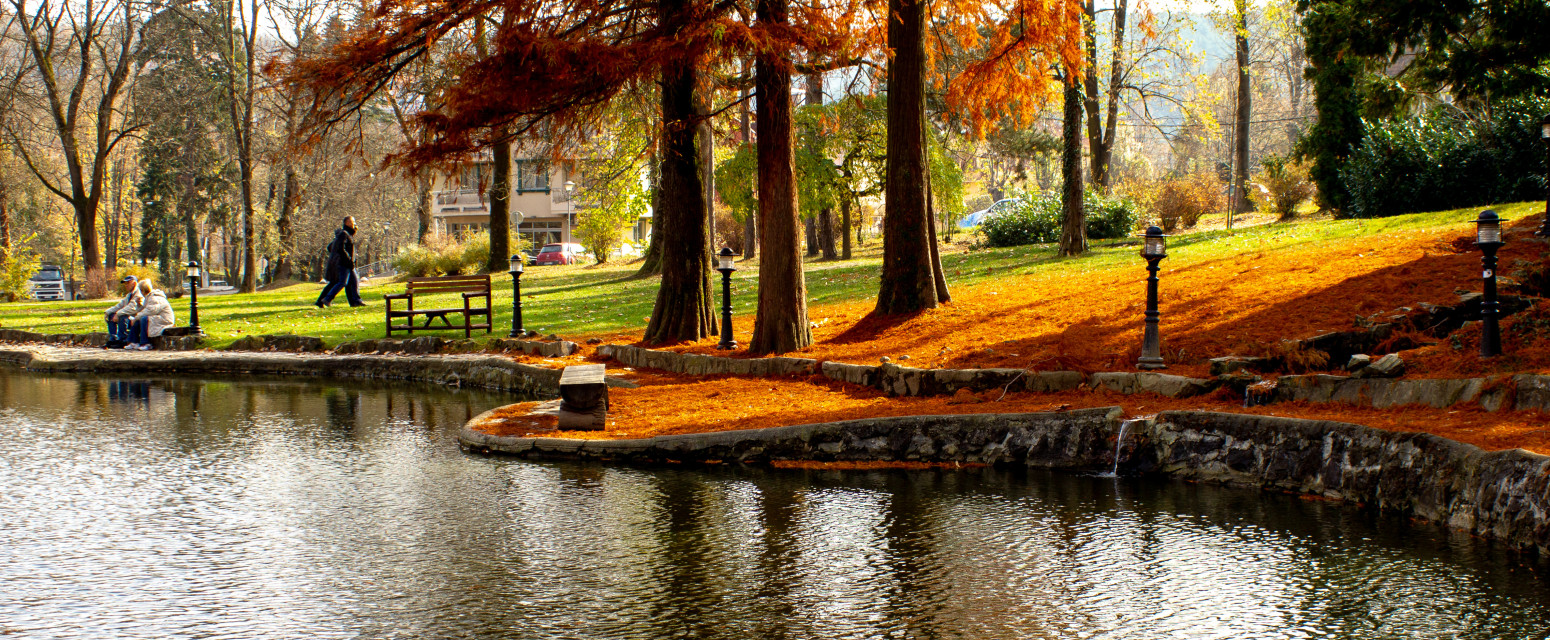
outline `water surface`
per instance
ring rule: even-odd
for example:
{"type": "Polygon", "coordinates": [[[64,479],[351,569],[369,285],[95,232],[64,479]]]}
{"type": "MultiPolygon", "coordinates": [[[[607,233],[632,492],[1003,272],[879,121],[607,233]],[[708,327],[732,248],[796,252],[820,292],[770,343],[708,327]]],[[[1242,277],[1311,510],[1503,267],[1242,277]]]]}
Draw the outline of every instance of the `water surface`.
{"type": "Polygon", "coordinates": [[[455,435],[464,420],[510,397],[421,387],[255,380],[220,382],[41,377],[0,369],[0,634],[44,638],[1311,638],[1550,638],[1550,565],[1469,537],[1335,503],[1173,482],[998,471],[850,472],[671,467],[639,468],[485,458],[459,452],[455,435]]]}

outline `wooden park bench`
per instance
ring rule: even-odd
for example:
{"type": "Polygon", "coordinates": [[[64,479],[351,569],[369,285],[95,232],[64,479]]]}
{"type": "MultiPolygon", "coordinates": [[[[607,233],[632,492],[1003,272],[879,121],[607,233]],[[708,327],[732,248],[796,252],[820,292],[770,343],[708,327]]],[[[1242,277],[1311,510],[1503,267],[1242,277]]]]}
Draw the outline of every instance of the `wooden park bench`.
{"type": "Polygon", "coordinates": [[[387,338],[391,338],[395,331],[405,331],[412,335],[415,331],[457,329],[464,330],[466,338],[471,336],[472,329],[484,329],[488,334],[492,328],[491,299],[491,283],[489,275],[408,278],[405,294],[385,294],[387,338]],[[462,296],[462,307],[415,309],[415,296],[458,293],[462,296]],[[452,324],[447,316],[456,313],[462,313],[463,323],[459,325],[452,324]],[[407,300],[407,308],[395,309],[392,303],[396,300],[407,300]],[[415,320],[416,316],[425,316],[424,324],[416,327],[415,320]],[[476,316],[484,316],[485,321],[476,325],[473,321],[476,316]],[[394,318],[406,318],[405,324],[394,324],[394,318]],[[470,301],[482,297],[485,301],[476,306],[470,301]],[[431,325],[438,318],[442,326],[431,325]]]}

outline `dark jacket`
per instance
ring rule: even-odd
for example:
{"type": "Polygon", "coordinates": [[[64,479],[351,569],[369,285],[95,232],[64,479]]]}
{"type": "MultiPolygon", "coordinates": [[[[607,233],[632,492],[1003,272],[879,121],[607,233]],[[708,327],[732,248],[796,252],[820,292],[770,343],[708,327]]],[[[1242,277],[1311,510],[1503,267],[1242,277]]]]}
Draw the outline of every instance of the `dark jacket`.
{"type": "Polygon", "coordinates": [[[335,239],[328,246],[327,278],[331,281],[335,280],[336,276],[341,276],[344,270],[353,269],[355,265],[353,242],[353,234],[343,227],[336,231],[335,239]]]}

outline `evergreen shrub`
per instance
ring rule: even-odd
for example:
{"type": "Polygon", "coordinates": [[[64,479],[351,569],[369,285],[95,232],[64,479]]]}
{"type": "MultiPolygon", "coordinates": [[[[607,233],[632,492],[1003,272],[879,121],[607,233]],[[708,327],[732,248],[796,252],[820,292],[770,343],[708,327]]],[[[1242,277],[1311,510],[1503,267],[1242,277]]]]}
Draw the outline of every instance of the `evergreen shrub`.
{"type": "MultiPolygon", "coordinates": [[[[1011,196],[1020,199],[1020,203],[988,217],[979,225],[989,245],[999,247],[1058,242],[1061,233],[1063,220],[1059,195],[1051,194],[1011,196]]],[[[1087,238],[1095,240],[1125,237],[1133,231],[1139,216],[1139,207],[1129,197],[1107,196],[1089,190],[1084,195],[1087,238]]]]}
{"type": "Polygon", "coordinates": [[[1490,118],[1475,118],[1453,106],[1440,106],[1419,117],[1368,123],[1368,135],[1341,170],[1341,179],[1350,193],[1350,203],[1342,217],[1368,218],[1487,205],[1494,203],[1541,199],[1545,192],[1546,156],[1539,132],[1539,121],[1550,109],[1550,99],[1513,101],[1496,107],[1490,118]]]}

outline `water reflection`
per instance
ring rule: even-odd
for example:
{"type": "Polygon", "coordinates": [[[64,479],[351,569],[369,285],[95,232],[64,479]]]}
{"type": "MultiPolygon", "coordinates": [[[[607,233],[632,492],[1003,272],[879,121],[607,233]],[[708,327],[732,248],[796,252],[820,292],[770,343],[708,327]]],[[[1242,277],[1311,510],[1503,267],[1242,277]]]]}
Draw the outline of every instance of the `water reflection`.
{"type": "Polygon", "coordinates": [[[478,458],[458,452],[454,436],[462,421],[509,398],[471,392],[256,380],[224,382],[58,378],[0,372],[0,604],[0,632],[51,638],[235,637],[802,638],[1022,638],[1543,637],[1550,620],[1546,565],[1457,534],[1335,504],[1194,485],[981,470],[962,472],[849,472],[617,467],[478,458]]]}

